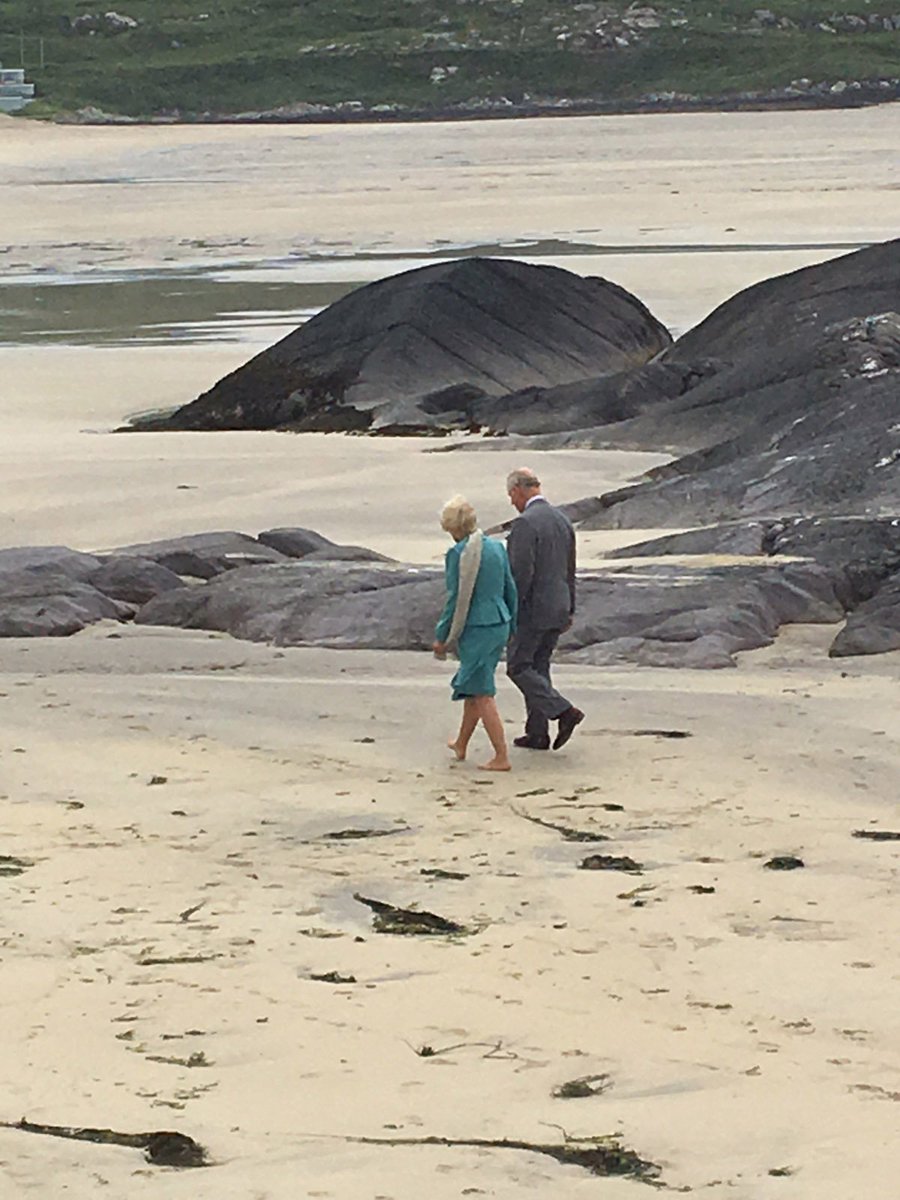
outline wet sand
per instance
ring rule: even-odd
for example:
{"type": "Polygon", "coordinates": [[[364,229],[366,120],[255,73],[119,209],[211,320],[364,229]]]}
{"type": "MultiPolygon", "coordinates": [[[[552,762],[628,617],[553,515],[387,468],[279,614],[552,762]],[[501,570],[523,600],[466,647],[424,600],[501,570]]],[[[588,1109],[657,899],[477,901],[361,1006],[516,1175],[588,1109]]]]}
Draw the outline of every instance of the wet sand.
{"type": "Polygon", "coordinates": [[[492,247],[525,240],[630,249],[620,260],[606,260],[600,270],[640,296],[664,321],[685,327],[675,308],[692,324],[742,286],[857,245],[896,236],[898,214],[896,137],[900,104],[854,111],[777,113],[649,115],[415,125],[350,126],[65,128],[7,120],[0,137],[3,220],[0,266],[4,272],[71,271],[88,267],[124,267],[298,259],[320,262],[367,253],[434,252],[464,244],[492,247]],[[659,251],[666,248],[692,247],[687,257],[659,251]]]}

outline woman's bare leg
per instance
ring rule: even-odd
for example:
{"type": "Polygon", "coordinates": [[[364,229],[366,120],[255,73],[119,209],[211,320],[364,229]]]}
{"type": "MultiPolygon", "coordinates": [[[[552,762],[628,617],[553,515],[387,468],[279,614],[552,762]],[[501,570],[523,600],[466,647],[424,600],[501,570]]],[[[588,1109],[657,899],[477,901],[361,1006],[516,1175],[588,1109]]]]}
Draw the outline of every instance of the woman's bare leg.
{"type": "Polygon", "coordinates": [[[459,731],[456,737],[448,740],[448,748],[452,750],[458,760],[465,760],[468,745],[479,719],[475,698],[466,697],[463,701],[463,709],[459,731]]]}
{"type": "Polygon", "coordinates": [[[494,771],[507,771],[511,769],[503,724],[495,700],[493,696],[480,696],[475,698],[477,716],[482,722],[494,751],[494,756],[488,761],[480,765],[482,769],[494,771]]]}

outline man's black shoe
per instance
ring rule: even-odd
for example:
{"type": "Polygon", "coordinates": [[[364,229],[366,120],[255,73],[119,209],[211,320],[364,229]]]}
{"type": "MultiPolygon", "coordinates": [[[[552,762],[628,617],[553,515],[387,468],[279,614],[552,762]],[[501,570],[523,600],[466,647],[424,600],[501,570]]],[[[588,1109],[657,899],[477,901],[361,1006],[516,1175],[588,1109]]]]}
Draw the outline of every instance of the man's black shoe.
{"type": "Polygon", "coordinates": [[[534,737],[526,735],[513,738],[513,743],[515,747],[536,750],[548,750],[550,747],[550,740],[549,736],[543,737],[534,737]]]}
{"type": "Polygon", "coordinates": [[[583,721],[585,714],[580,710],[572,706],[561,714],[558,720],[558,732],[553,744],[553,750],[559,750],[567,743],[578,724],[583,721]]]}

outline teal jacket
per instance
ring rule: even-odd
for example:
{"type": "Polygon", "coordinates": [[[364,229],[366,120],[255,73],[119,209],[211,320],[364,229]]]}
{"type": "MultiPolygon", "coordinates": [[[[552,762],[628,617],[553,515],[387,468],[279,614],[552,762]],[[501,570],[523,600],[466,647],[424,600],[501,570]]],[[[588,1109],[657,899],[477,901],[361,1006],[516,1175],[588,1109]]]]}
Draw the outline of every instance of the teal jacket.
{"type": "MultiPolygon", "coordinates": [[[[465,626],[490,626],[506,623],[510,624],[510,632],[514,632],[516,627],[518,600],[517,590],[510,568],[505,545],[486,536],[483,541],[481,558],[465,626]]],[[[445,641],[450,631],[458,594],[460,556],[467,543],[467,538],[453,545],[445,554],[445,580],[447,588],[447,600],[435,630],[436,641],[445,641]]]]}

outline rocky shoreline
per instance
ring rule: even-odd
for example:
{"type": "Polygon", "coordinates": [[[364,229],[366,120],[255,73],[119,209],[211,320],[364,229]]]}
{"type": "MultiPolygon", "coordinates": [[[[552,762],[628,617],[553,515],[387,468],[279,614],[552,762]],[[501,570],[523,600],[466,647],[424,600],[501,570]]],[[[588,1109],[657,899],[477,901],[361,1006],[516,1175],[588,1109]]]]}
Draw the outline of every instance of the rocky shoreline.
{"type": "MultiPolygon", "coordinates": [[[[827,651],[833,657],[900,651],[900,240],[892,240],[759,283],[739,292],[676,341],[639,299],[617,284],[552,267],[478,256],[419,267],[355,289],[174,412],[145,417],[124,431],[162,433],[265,431],[455,437],[446,448],[541,450],[632,448],[680,455],[623,487],[578,497],[567,507],[579,530],[634,530],[617,559],[581,569],[577,618],[560,643],[560,658],[577,663],[716,668],[736,665],[736,653],[768,645],[786,623],[844,625],[827,651]],[[688,531],[646,543],[647,529],[688,531]]],[[[0,637],[66,636],[100,620],[215,631],[248,641],[329,648],[427,651],[444,589],[440,571],[409,558],[395,563],[366,548],[336,544],[306,527],[259,533],[211,532],[129,546],[98,556],[56,546],[0,550],[0,637]]]]}
{"type": "Polygon", "coordinates": [[[261,124],[308,124],[442,122],[546,117],[689,113],[694,112],[747,112],[861,108],[900,101],[900,77],[878,77],[860,80],[797,80],[786,86],[762,91],[747,91],[706,96],[672,92],[650,93],[633,99],[575,98],[533,98],[517,102],[504,97],[498,99],[478,98],[455,104],[421,107],[392,104],[366,105],[353,99],[332,105],[301,102],[272,109],[231,113],[219,112],[186,113],[176,110],[158,115],[137,117],[107,112],[91,105],[70,113],[59,113],[53,118],[56,123],[86,125],[261,124]]]}

